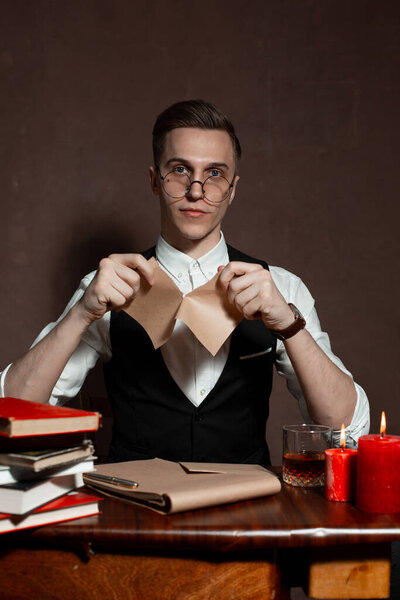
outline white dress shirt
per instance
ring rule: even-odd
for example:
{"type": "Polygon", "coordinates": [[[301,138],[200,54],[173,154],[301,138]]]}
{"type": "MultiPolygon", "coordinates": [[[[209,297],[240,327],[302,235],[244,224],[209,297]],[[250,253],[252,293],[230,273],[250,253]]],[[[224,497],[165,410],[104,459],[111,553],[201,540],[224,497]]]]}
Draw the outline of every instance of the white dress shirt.
{"type": "MultiPolygon", "coordinates": [[[[207,351],[183,322],[177,319],[172,336],[161,348],[162,356],[171,375],[182,391],[195,406],[199,406],[213,388],[222,372],[228,357],[230,342],[230,337],[214,357],[207,351]]],[[[104,361],[111,359],[110,324],[110,311],[101,319],[95,321],[84,334],[80,343],[68,362],[53,390],[50,400],[50,404],[60,404],[77,395],[83,384],[88,372],[96,363],[99,358],[104,361]]],[[[156,248],[156,258],[160,266],[171,278],[184,295],[209,281],[217,273],[218,267],[229,262],[227,247],[222,233],[219,243],[207,254],[196,260],[172,247],[160,235],[156,248]]],[[[282,268],[270,266],[270,273],[276,285],[287,302],[291,302],[299,308],[307,323],[306,328],[328,357],[344,372],[351,376],[338,357],[333,354],[327,333],[322,332],[312,296],[302,281],[296,276],[282,268]]],[[[296,399],[305,422],[311,422],[304,397],[283,343],[277,340],[276,362],[277,372],[286,378],[288,388],[296,399]]],[[[349,443],[355,444],[359,436],[369,432],[369,409],[367,397],[363,389],[356,382],[357,402],[351,424],[347,427],[346,436],[349,443]]],[[[80,285],[57,322],[48,324],[33,343],[33,346],[48,333],[67,313],[82,296],[95,275],[95,271],[83,277],[80,285]]],[[[10,364],[0,375],[0,393],[4,397],[4,382],[10,364]]],[[[334,434],[336,444],[339,434],[334,434]]]]}

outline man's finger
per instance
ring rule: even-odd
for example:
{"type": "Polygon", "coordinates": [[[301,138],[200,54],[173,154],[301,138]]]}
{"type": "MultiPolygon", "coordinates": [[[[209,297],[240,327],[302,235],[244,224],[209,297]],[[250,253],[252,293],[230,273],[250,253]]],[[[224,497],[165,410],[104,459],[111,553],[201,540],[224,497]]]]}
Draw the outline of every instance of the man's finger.
{"type": "Polygon", "coordinates": [[[235,261],[229,263],[224,269],[220,271],[220,275],[219,280],[222,286],[227,289],[231,280],[236,277],[259,270],[264,268],[258,264],[235,261]]]}
{"type": "Polygon", "coordinates": [[[134,297],[137,292],[138,287],[139,289],[139,284],[133,285],[129,284],[122,279],[118,278],[110,282],[111,287],[120,294],[121,294],[126,301],[131,301],[134,297]]]}
{"type": "Polygon", "coordinates": [[[99,304],[106,308],[108,310],[113,309],[118,310],[126,303],[126,299],[124,295],[118,290],[112,287],[105,293],[99,295],[98,300],[99,304]]]}
{"type": "Polygon", "coordinates": [[[128,254],[115,254],[108,256],[111,260],[117,263],[131,268],[140,272],[144,277],[149,284],[149,285],[153,285],[155,280],[154,277],[154,270],[152,265],[142,255],[138,254],[126,253],[128,254]]]}
{"type": "Polygon", "coordinates": [[[235,303],[236,306],[242,311],[243,307],[251,300],[257,296],[259,288],[255,285],[251,285],[245,287],[238,292],[232,289],[231,285],[227,291],[228,298],[231,303],[235,303]]]}

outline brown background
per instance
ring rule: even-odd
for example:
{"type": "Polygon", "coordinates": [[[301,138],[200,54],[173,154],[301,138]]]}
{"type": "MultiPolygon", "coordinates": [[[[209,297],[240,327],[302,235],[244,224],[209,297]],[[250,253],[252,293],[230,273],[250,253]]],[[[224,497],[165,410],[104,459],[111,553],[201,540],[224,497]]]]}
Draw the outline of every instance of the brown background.
{"type": "MultiPolygon", "coordinates": [[[[56,318],[83,275],[96,267],[97,261],[109,252],[142,250],[154,243],[158,230],[158,206],[149,189],[147,171],[151,161],[150,133],[155,116],[172,102],[200,96],[221,106],[234,121],[244,149],[239,192],[223,227],[230,244],[300,274],[314,295],[322,324],[331,336],[333,347],[370,395],[373,431],[377,430],[380,410],[386,408],[390,432],[400,433],[398,346],[399,332],[398,228],[400,65],[400,3],[395,0],[278,0],[220,1],[2,0],[0,27],[0,158],[1,226],[0,367],[21,354],[48,321],[56,318]]],[[[300,420],[294,403],[279,380],[272,397],[272,418],[268,429],[275,463],[279,462],[281,423],[300,420]]],[[[90,394],[103,395],[99,368],[86,384],[90,394]]]]}

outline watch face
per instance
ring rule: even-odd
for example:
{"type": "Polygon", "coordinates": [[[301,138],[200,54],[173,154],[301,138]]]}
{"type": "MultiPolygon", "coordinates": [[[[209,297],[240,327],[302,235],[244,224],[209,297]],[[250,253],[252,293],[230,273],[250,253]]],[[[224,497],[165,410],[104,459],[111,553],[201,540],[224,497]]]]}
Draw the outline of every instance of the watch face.
{"type": "Polygon", "coordinates": [[[302,315],[298,309],[294,304],[290,303],[289,304],[289,305],[294,315],[296,320],[299,319],[304,319],[302,315]]]}

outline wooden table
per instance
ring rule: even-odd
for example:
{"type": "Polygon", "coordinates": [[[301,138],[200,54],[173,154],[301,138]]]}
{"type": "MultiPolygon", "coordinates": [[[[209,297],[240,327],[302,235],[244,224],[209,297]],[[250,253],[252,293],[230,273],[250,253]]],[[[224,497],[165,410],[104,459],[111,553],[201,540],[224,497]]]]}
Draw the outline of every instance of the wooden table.
{"type": "Polygon", "coordinates": [[[400,540],[400,515],[367,516],[349,504],[325,501],[321,489],[302,489],[283,485],[281,492],[276,496],[214,508],[167,516],[160,515],[147,509],[107,498],[101,502],[102,512],[100,516],[0,536],[1,568],[0,598],[11,600],[19,598],[76,600],[109,599],[158,600],[248,600],[288,598],[290,586],[303,585],[308,594],[316,598],[384,598],[389,596],[390,558],[390,541],[400,540]]]}

